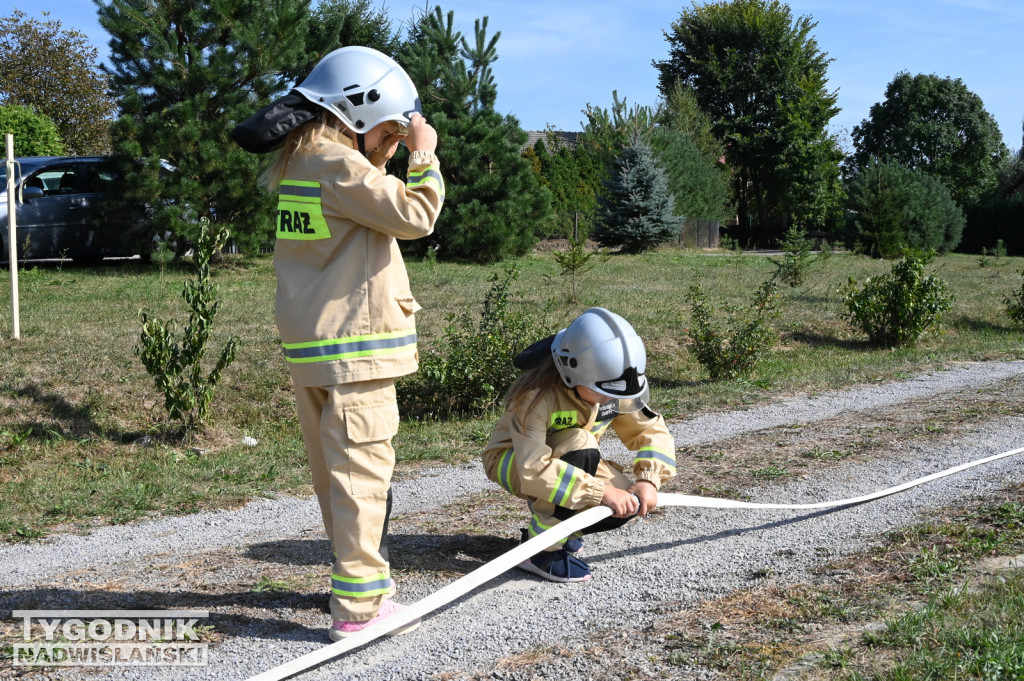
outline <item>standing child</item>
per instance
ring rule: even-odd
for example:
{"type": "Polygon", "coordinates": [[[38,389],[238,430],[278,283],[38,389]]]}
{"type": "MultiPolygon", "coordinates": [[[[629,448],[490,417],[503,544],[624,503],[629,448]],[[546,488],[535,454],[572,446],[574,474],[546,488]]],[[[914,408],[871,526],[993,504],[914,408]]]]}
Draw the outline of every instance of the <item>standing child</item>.
{"type": "MultiPolygon", "coordinates": [[[[444,188],[435,152],[437,135],[421,115],[417,89],[397,63],[373,49],[346,46],[325,56],[298,87],[236,128],[234,137],[243,147],[260,153],[281,148],[266,175],[268,187],[279,195],[274,263],[277,277],[276,321],[294,387],[301,430],[326,531],[334,552],[330,603],[332,641],[351,635],[404,608],[389,599],[393,589],[386,544],[395,456],[391,441],[400,424],[394,380],[418,369],[414,313],[420,308],[412,295],[397,240],[429,236],[441,210],[444,188]],[[384,173],[384,167],[403,139],[411,152],[406,182],[384,173]]],[[[418,626],[418,619],[394,633],[404,633],[418,626]]]]}
{"type": "Polygon", "coordinates": [[[495,428],[482,458],[487,476],[513,494],[528,501],[532,516],[527,534],[532,537],[584,509],[603,504],[613,509],[613,515],[522,563],[519,567],[554,582],[583,582],[591,578],[590,567],[580,559],[583,534],[618,528],[636,514],[645,515],[657,505],[657,492],[661,485],[675,474],[674,441],[662,417],[648,407],[649,390],[645,375],[646,359],[644,343],[627,321],[604,308],[590,308],[563,330],[531,346],[516,358],[515,365],[524,370],[505,396],[506,409],[495,428]],[[599,442],[609,425],[628,449],[635,452],[633,467],[635,482],[626,477],[617,463],[600,458],[599,442]]]}

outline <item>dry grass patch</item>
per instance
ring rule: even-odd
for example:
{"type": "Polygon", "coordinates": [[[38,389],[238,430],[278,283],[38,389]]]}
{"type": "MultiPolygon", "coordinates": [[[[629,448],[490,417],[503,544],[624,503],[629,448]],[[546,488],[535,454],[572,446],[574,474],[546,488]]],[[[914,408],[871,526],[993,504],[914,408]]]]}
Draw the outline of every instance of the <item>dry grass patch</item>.
{"type": "Polygon", "coordinates": [[[813,476],[816,470],[873,458],[897,456],[911,445],[930,445],[955,442],[987,421],[999,416],[1024,416],[1024,387],[1019,380],[1009,379],[987,389],[955,393],[946,393],[889,407],[844,414],[818,422],[773,427],[709,444],[678,448],[679,474],[664,490],[726,498],[745,498],[742,491],[771,481],[813,476]]]}

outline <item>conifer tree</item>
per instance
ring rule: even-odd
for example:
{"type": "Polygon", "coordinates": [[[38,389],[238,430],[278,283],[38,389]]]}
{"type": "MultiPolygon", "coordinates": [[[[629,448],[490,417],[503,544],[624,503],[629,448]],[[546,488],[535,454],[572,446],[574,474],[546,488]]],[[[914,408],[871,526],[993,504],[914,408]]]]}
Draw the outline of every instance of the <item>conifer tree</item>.
{"type": "Polygon", "coordinates": [[[500,32],[488,37],[488,18],[476,19],[472,43],[454,27],[454,13],[437,8],[422,14],[410,29],[407,40],[398,58],[419,88],[425,116],[439,134],[438,152],[446,182],[446,203],[433,234],[427,238],[403,243],[403,248],[417,256],[433,249],[439,258],[491,262],[526,253],[536,241],[535,228],[550,219],[550,194],[538,181],[527,160],[519,152],[527,137],[515,117],[498,113],[494,107],[498,90],[490,67],[498,57],[496,47],[500,32]]]}
{"type": "Polygon", "coordinates": [[[549,128],[546,140],[538,140],[534,148],[526,151],[524,155],[531,163],[543,186],[549,190],[552,196],[552,205],[555,221],[549,234],[541,234],[542,237],[557,236],[566,237],[575,228],[589,232],[593,225],[597,210],[597,197],[607,170],[595,163],[595,157],[580,141],[574,144],[563,141],[549,128]]]}
{"type": "Polygon", "coordinates": [[[124,179],[123,191],[111,193],[112,201],[132,207],[147,206],[152,212],[151,227],[154,234],[172,234],[179,254],[195,243],[201,219],[232,226],[238,245],[253,251],[272,238],[272,198],[257,189],[257,178],[265,159],[249,154],[230,141],[229,131],[287,87],[284,66],[294,62],[304,52],[309,8],[305,0],[212,0],[201,3],[185,3],[169,0],[98,0],[100,23],[111,34],[110,72],[112,88],[121,101],[120,114],[113,127],[114,152],[124,179]]]}
{"type": "Polygon", "coordinates": [[[667,186],[665,175],[656,163],[650,148],[637,134],[629,145],[625,147],[616,160],[611,178],[606,184],[607,195],[601,199],[600,221],[593,234],[594,239],[603,246],[617,248],[626,253],[640,253],[678,236],[681,226],[680,219],[673,214],[674,202],[667,186]]]}
{"type": "Polygon", "coordinates": [[[847,212],[850,217],[848,228],[850,238],[859,241],[863,250],[876,257],[893,258],[901,255],[906,248],[947,252],[956,248],[960,241],[966,220],[963,211],[940,180],[920,170],[905,167],[895,163],[884,163],[872,160],[850,180],[847,212]]]}

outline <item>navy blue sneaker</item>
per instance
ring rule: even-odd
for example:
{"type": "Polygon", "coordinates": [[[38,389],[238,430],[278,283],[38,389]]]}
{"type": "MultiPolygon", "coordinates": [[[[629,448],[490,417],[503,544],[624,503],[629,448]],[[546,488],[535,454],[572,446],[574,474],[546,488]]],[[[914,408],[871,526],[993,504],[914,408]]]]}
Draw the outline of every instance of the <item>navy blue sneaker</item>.
{"type": "Polygon", "coordinates": [[[519,568],[525,571],[530,572],[550,581],[562,583],[586,581],[592,578],[589,566],[581,560],[571,555],[564,548],[554,551],[545,551],[519,564],[519,568]]]}

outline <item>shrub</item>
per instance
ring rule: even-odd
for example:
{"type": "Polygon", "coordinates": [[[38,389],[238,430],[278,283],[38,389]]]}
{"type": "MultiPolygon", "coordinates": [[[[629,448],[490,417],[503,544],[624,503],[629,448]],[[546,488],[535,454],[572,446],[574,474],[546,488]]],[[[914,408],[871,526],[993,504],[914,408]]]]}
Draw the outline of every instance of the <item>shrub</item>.
{"type": "Polygon", "coordinates": [[[216,294],[216,286],[210,281],[210,258],[222,248],[228,237],[227,229],[210,235],[208,220],[202,219],[193,259],[197,269],[197,279],[184,282],[182,295],[190,309],[189,321],[180,337],[174,333],[174,320],[164,321],[145,312],[141,312],[142,328],[139,342],[133,349],[164,396],[164,404],[170,419],[183,423],[186,438],[206,420],[215,389],[225,369],[234,361],[238,345],[237,337],[229,338],[214,367],[204,375],[203,361],[220,304],[216,294]]]}
{"type": "Polygon", "coordinates": [[[0,142],[5,134],[12,134],[14,138],[14,156],[60,156],[66,153],[65,145],[59,134],[56,124],[44,115],[37,113],[29,107],[16,105],[0,105],[0,142]]]}
{"type": "Polygon", "coordinates": [[[1021,286],[1009,296],[1004,298],[1007,314],[1013,323],[1019,326],[1024,326],[1024,269],[1020,273],[1022,276],[1021,286]]]}
{"type": "Polygon", "coordinates": [[[518,277],[518,268],[513,266],[491,276],[491,287],[485,297],[479,320],[468,314],[450,316],[444,335],[436,348],[421,353],[419,373],[399,380],[399,402],[401,411],[408,417],[441,419],[464,415],[477,415],[496,407],[518,374],[512,362],[515,355],[536,340],[546,335],[530,321],[530,317],[516,310],[512,303],[512,284],[518,277]]]}
{"type": "Polygon", "coordinates": [[[691,327],[688,331],[691,349],[697,360],[707,371],[713,381],[733,379],[750,373],[777,341],[777,335],[770,322],[778,313],[777,285],[772,279],[760,286],[748,311],[734,306],[726,308],[727,317],[724,328],[715,323],[715,309],[708,301],[702,286],[695,284],[690,288],[689,299],[692,307],[691,318],[691,327]]]}
{"type": "Polygon", "coordinates": [[[865,332],[873,344],[882,347],[903,347],[913,344],[928,330],[939,325],[943,314],[952,307],[953,297],[943,279],[923,274],[925,266],[935,255],[930,252],[909,251],[893,265],[890,274],[866,279],[862,288],[858,288],[857,283],[852,277],[841,291],[847,311],[842,315],[849,323],[865,332]]]}

